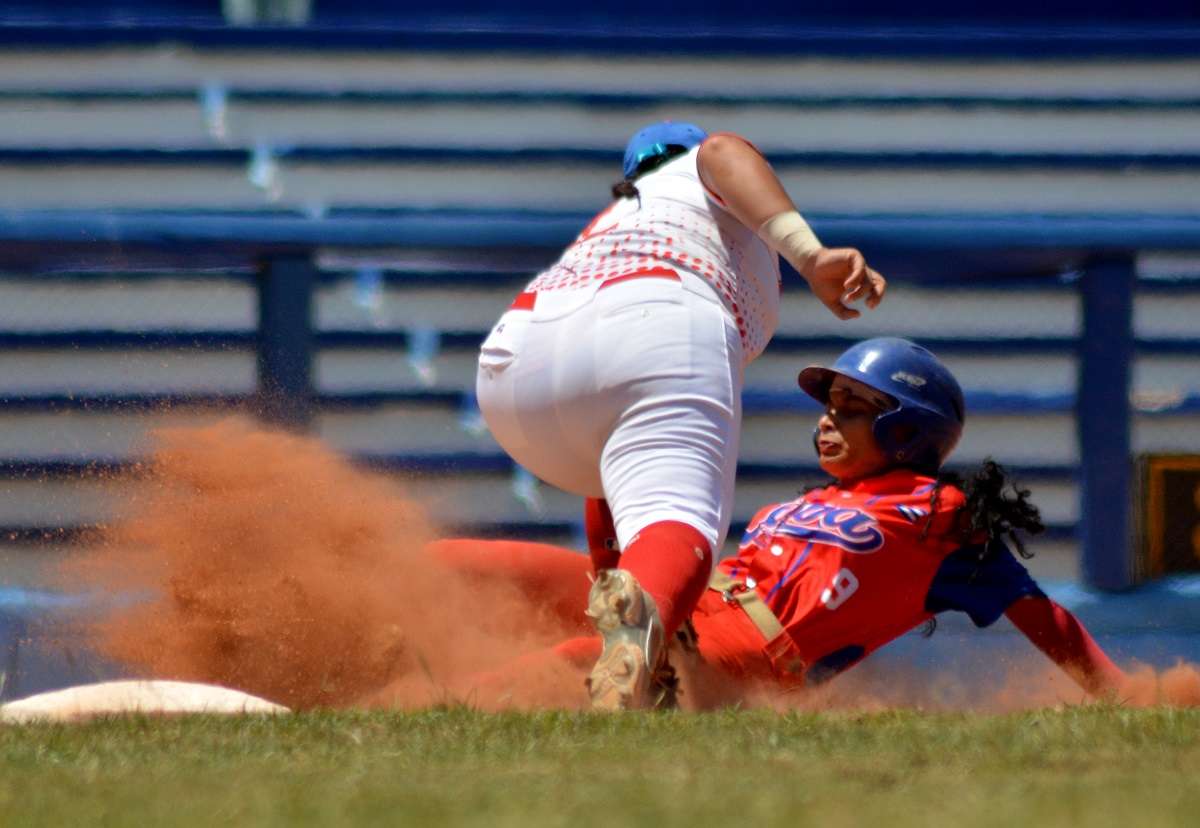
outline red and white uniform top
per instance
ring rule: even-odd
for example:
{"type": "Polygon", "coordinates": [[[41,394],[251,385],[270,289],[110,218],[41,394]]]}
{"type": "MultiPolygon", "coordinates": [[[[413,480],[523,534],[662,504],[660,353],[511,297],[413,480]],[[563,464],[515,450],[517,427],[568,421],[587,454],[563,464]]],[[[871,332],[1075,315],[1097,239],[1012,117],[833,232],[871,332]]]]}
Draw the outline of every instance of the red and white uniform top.
{"type": "Polygon", "coordinates": [[[769,247],[722,206],[719,197],[703,185],[697,169],[698,147],[636,180],[640,197],[617,200],[595,217],[554,265],[538,275],[526,288],[527,292],[596,290],[607,281],[668,268],[690,284],[696,277],[711,287],[739,328],[745,365],[762,353],[778,325],[781,282],[778,257],[769,247]]]}

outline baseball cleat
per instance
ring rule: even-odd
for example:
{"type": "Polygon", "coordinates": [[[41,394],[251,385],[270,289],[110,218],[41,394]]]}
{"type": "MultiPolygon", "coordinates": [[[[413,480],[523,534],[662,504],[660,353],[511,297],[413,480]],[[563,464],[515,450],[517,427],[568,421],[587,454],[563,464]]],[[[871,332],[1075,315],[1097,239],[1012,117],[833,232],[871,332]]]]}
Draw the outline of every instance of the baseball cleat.
{"type": "Polygon", "coordinates": [[[610,569],[601,571],[591,588],[586,612],[603,638],[603,651],[586,681],[593,709],[607,711],[649,709],[661,706],[665,695],[658,677],[665,667],[666,651],[663,627],[655,602],[640,586],[634,576],[626,570],[610,569]]]}

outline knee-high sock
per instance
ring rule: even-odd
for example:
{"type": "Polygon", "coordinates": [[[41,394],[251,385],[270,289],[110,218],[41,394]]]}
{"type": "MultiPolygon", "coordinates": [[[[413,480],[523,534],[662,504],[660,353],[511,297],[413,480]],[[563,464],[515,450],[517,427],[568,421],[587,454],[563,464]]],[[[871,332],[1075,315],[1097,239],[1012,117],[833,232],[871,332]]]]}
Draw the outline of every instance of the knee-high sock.
{"type": "Polygon", "coordinates": [[[708,542],[701,533],[689,525],[675,521],[662,521],[645,527],[637,534],[621,556],[620,567],[632,573],[641,585],[655,600],[667,634],[671,635],[691,613],[705,590],[711,573],[713,554],[708,542]]]}
{"type": "Polygon", "coordinates": [[[618,567],[620,560],[620,552],[617,546],[617,536],[612,516],[606,500],[602,498],[585,498],[585,528],[589,552],[595,572],[618,567]]]}

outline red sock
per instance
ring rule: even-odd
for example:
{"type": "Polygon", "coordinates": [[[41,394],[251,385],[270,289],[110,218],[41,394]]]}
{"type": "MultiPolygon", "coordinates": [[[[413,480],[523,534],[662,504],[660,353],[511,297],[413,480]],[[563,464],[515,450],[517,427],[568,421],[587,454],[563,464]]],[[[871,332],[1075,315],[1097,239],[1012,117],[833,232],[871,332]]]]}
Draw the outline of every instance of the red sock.
{"type": "Polygon", "coordinates": [[[616,532],[612,516],[606,500],[601,498],[585,498],[585,528],[589,552],[595,573],[605,569],[617,568],[620,562],[620,553],[618,547],[616,532]]]}
{"type": "Polygon", "coordinates": [[[705,537],[691,526],[677,521],[662,521],[643,528],[635,537],[621,556],[620,567],[632,573],[641,585],[655,600],[667,635],[671,635],[689,617],[705,590],[711,573],[712,551],[705,537]]]}

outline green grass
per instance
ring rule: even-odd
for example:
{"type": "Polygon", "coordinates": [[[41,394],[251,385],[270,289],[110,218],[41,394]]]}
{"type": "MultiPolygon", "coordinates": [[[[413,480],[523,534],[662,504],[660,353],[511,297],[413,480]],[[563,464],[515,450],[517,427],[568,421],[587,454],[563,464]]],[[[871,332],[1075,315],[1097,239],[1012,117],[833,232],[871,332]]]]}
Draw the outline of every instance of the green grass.
{"type": "Polygon", "coordinates": [[[414,714],[323,713],[274,718],[111,719],[76,725],[0,726],[0,825],[296,825],[325,824],[539,826],[883,826],[1197,825],[1200,821],[1200,711],[1086,707],[1004,716],[892,712],[877,714],[781,714],[750,712],[601,716],[567,713],[489,715],[458,708],[414,714]]]}

